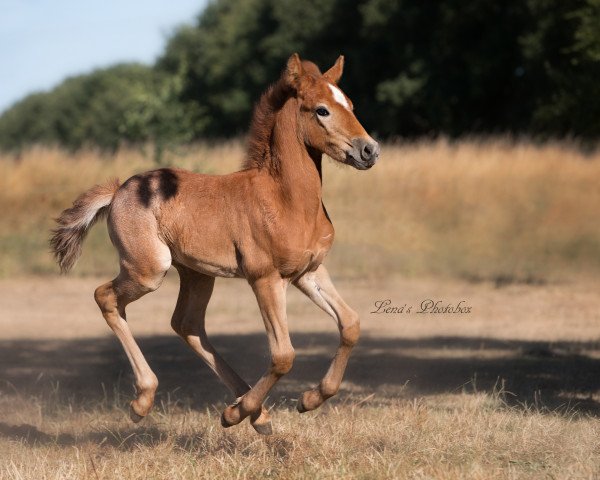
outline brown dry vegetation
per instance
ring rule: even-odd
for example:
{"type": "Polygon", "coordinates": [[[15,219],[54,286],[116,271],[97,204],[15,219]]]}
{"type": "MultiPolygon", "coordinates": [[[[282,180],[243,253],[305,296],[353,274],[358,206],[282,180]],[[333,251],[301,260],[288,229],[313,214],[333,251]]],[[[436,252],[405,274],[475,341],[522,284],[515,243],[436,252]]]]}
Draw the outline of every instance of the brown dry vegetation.
{"type": "MultiPolygon", "coordinates": [[[[557,143],[538,146],[527,142],[516,143],[502,140],[449,142],[442,140],[435,142],[384,146],[379,165],[366,173],[326,162],[324,174],[324,198],[337,231],[336,240],[329,262],[334,272],[346,276],[378,276],[401,271],[404,275],[439,274],[476,280],[495,279],[500,282],[523,281],[536,282],[558,279],[582,271],[597,274],[600,270],[600,153],[583,154],[574,147],[557,143]]],[[[83,190],[112,176],[125,179],[132,174],[156,167],[140,150],[122,150],[110,158],[91,151],[71,155],[59,150],[34,148],[17,158],[0,156],[0,276],[56,272],[46,244],[51,220],[83,190]]],[[[221,173],[233,171],[240,165],[243,153],[241,143],[233,142],[210,147],[202,145],[168,156],[166,163],[202,172],[221,173]]],[[[97,227],[90,236],[84,257],[75,273],[81,275],[109,275],[116,271],[112,248],[103,227],[97,227]]]]}
{"type": "MultiPolygon", "coordinates": [[[[126,413],[133,379],[125,355],[103,321],[92,298],[93,289],[116,272],[117,266],[104,226],[94,227],[73,277],[58,279],[45,242],[52,219],[82,190],[111,176],[125,177],[155,167],[141,151],[124,150],[109,158],[89,151],[70,156],[59,150],[33,149],[18,158],[0,158],[0,398],[0,479],[353,478],[598,478],[600,474],[600,390],[597,377],[600,370],[600,222],[600,153],[585,154],[563,144],[536,145],[499,141],[449,143],[444,141],[384,147],[381,162],[368,173],[326,164],[324,175],[325,202],[336,227],[336,243],[328,262],[342,294],[362,317],[363,335],[350,362],[340,395],[320,410],[301,415],[294,410],[295,398],[323,375],[337,342],[334,324],[296,291],[289,291],[288,315],[297,358],[292,372],[277,385],[269,399],[276,434],[268,438],[258,436],[247,423],[225,430],[220,427],[218,414],[231,398],[214,376],[170,330],[169,320],[177,295],[177,277],[170,273],[161,289],[129,306],[128,319],[160,382],[155,411],[139,425],[131,424],[126,413]],[[471,304],[471,315],[372,315],[376,299],[416,307],[427,298],[471,304]]],[[[243,280],[218,280],[208,311],[208,331],[217,348],[249,382],[255,381],[268,363],[267,344],[256,303],[243,280]]],[[[203,172],[220,173],[235,170],[242,157],[242,145],[234,142],[215,146],[197,146],[169,157],[167,163],[203,172]]]]}

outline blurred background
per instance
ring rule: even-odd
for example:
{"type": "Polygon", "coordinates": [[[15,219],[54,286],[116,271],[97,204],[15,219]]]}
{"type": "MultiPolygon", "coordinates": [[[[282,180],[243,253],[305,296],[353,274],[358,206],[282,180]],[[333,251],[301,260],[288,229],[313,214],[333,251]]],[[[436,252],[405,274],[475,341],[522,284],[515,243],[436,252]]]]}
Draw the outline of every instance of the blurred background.
{"type": "Polygon", "coordinates": [[[384,139],[442,135],[499,134],[529,135],[539,139],[570,136],[593,141],[600,132],[600,28],[600,7],[596,0],[534,0],[494,3],[478,0],[465,5],[454,1],[430,2],[403,0],[346,0],[304,1],[240,0],[157,2],[113,2],[82,5],[70,0],[14,2],[3,17],[3,61],[7,64],[0,106],[4,111],[0,124],[0,147],[15,151],[34,143],[56,144],[73,150],[88,144],[113,150],[125,142],[177,143],[210,138],[233,137],[245,133],[254,103],[267,84],[275,80],[290,52],[297,52],[324,67],[330,65],[341,52],[348,58],[343,82],[366,126],[384,139]],[[32,93],[20,91],[14,83],[52,90],[16,99],[15,94],[32,93]],[[85,72],[93,66],[105,68],[85,72]],[[140,62],[113,64],[127,60],[140,62]]]}
{"type": "MultiPolygon", "coordinates": [[[[538,283],[576,273],[600,273],[600,170],[596,146],[600,125],[600,5],[597,0],[535,0],[502,2],[426,2],[405,0],[321,1],[226,0],[212,1],[82,3],[62,1],[11,2],[1,21],[0,55],[5,68],[0,91],[0,142],[1,162],[0,275],[56,272],[45,245],[52,219],[82,190],[112,174],[122,178],[157,165],[177,165],[204,172],[225,173],[236,169],[243,156],[243,141],[254,103],[267,85],[277,79],[287,57],[294,51],[328,69],[341,52],[347,57],[341,86],[354,101],[359,120],[386,144],[379,167],[361,176],[345,171],[325,172],[325,196],[340,236],[331,258],[341,275],[444,274],[475,280],[538,283]]],[[[93,233],[94,257],[85,256],[77,270],[78,274],[110,274],[112,249],[101,229],[93,233]]]]}

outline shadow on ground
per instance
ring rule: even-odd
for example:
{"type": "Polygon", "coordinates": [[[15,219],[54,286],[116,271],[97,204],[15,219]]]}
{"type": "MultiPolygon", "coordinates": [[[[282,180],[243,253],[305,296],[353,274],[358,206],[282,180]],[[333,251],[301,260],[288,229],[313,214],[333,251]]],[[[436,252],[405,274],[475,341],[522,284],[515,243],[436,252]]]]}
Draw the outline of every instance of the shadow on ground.
{"type": "MultiPolygon", "coordinates": [[[[110,432],[99,430],[91,430],[77,437],[69,433],[60,433],[56,435],[49,434],[32,425],[27,424],[15,425],[0,422],[0,437],[9,438],[27,443],[29,445],[57,445],[63,447],[69,447],[88,442],[98,445],[110,446],[122,451],[129,451],[144,446],[152,446],[157,445],[166,440],[169,435],[155,426],[135,425],[126,428],[111,430],[110,432]]],[[[187,450],[199,449],[208,443],[203,432],[200,430],[192,434],[179,434],[171,439],[179,448],[187,450]]],[[[227,449],[228,445],[219,445],[219,448],[227,449]]],[[[234,444],[230,445],[232,452],[234,449],[234,444]]]]}
{"type": "MultiPolygon", "coordinates": [[[[503,382],[505,390],[512,393],[505,398],[514,405],[538,403],[553,410],[568,403],[570,410],[600,416],[600,404],[591,398],[599,390],[600,357],[600,342],[529,342],[460,337],[428,337],[416,339],[363,338],[353,353],[346,375],[347,389],[365,394],[374,393],[381,400],[466,391],[489,391],[503,382]]],[[[132,375],[125,355],[115,338],[99,338],[64,341],[0,341],[0,393],[8,395],[15,391],[25,395],[55,396],[56,401],[67,401],[75,408],[112,396],[115,390],[126,400],[132,398],[132,375]]],[[[207,366],[176,336],[154,336],[139,339],[139,344],[160,381],[157,403],[166,398],[187,402],[194,408],[203,409],[210,405],[231,401],[231,397],[207,366]]],[[[270,398],[272,402],[291,402],[305,389],[315,384],[326,370],[337,343],[335,334],[292,334],[297,355],[293,370],[276,386],[270,398]]],[[[244,378],[252,384],[268,365],[266,337],[262,334],[248,334],[239,336],[219,335],[213,337],[213,344],[244,378]]]]}

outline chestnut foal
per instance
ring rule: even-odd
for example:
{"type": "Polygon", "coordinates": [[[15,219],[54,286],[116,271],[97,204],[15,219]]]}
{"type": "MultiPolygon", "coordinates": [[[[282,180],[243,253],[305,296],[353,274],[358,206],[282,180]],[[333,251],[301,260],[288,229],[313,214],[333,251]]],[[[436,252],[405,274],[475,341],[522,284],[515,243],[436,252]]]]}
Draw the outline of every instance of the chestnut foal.
{"type": "Polygon", "coordinates": [[[63,272],[68,271],[78,258],[86,232],[102,214],[107,214],[110,237],[120,256],[120,273],[115,279],[96,288],[95,299],[105,319],[122,344],[135,374],[137,397],[131,403],[130,415],[134,422],[141,420],[152,408],[158,381],[135,341],[126,321],[125,307],[158,287],[172,264],[180,274],[180,292],[171,323],[173,328],[210,367],[238,399],[225,409],[221,420],[224,427],[234,426],[247,417],[259,433],[268,434],[272,431],[269,413],[262,404],[271,388],[292,367],[294,352],[289,336],[286,315],[286,289],[291,282],[336,321],[340,332],[340,344],[328,370],[318,386],[304,393],[297,404],[300,412],[313,410],[338,391],[351,350],[359,336],[359,317],[338,294],[322,262],[333,242],[334,230],[322,202],[321,183],[322,154],[361,170],[370,168],[378,158],[379,146],[366,132],[354,115],[351,100],[336,86],[343,72],[343,56],[323,75],[312,62],[302,61],[296,53],[289,59],[280,79],[263,94],[254,112],[247,155],[242,171],[217,177],[176,169],[161,169],[133,176],[121,185],[116,181],[94,187],[77,198],[72,206],[61,214],[51,240],[53,251],[63,272]],[[245,277],[255,293],[267,332],[271,362],[263,376],[251,388],[213,348],[205,333],[205,312],[217,277],[245,277]]]}

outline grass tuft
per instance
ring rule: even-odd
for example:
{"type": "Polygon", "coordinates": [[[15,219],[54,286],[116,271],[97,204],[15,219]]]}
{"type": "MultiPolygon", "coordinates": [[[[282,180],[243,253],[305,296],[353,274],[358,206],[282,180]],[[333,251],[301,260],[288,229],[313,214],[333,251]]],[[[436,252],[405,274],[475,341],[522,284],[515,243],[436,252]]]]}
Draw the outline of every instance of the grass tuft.
{"type": "Polygon", "coordinates": [[[231,430],[221,430],[217,413],[211,410],[195,411],[186,406],[162,404],[140,425],[130,425],[122,405],[98,405],[83,413],[64,410],[42,415],[36,413],[41,398],[19,398],[21,416],[19,425],[13,425],[10,419],[0,418],[2,460],[0,467],[0,478],[47,479],[86,478],[195,478],[217,479],[246,478],[400,478],[591,478],[600,472],[596,438],[600,432],[597,423],[587,419],[507,406],[498,393],[462,394],[430,398],[400,399],[381,405],[374,402],[328,406],[319,411],[301,415],[292,410],[276,410],[277,429],[272,437],[255,435],[247,422],[231,430]]]}

